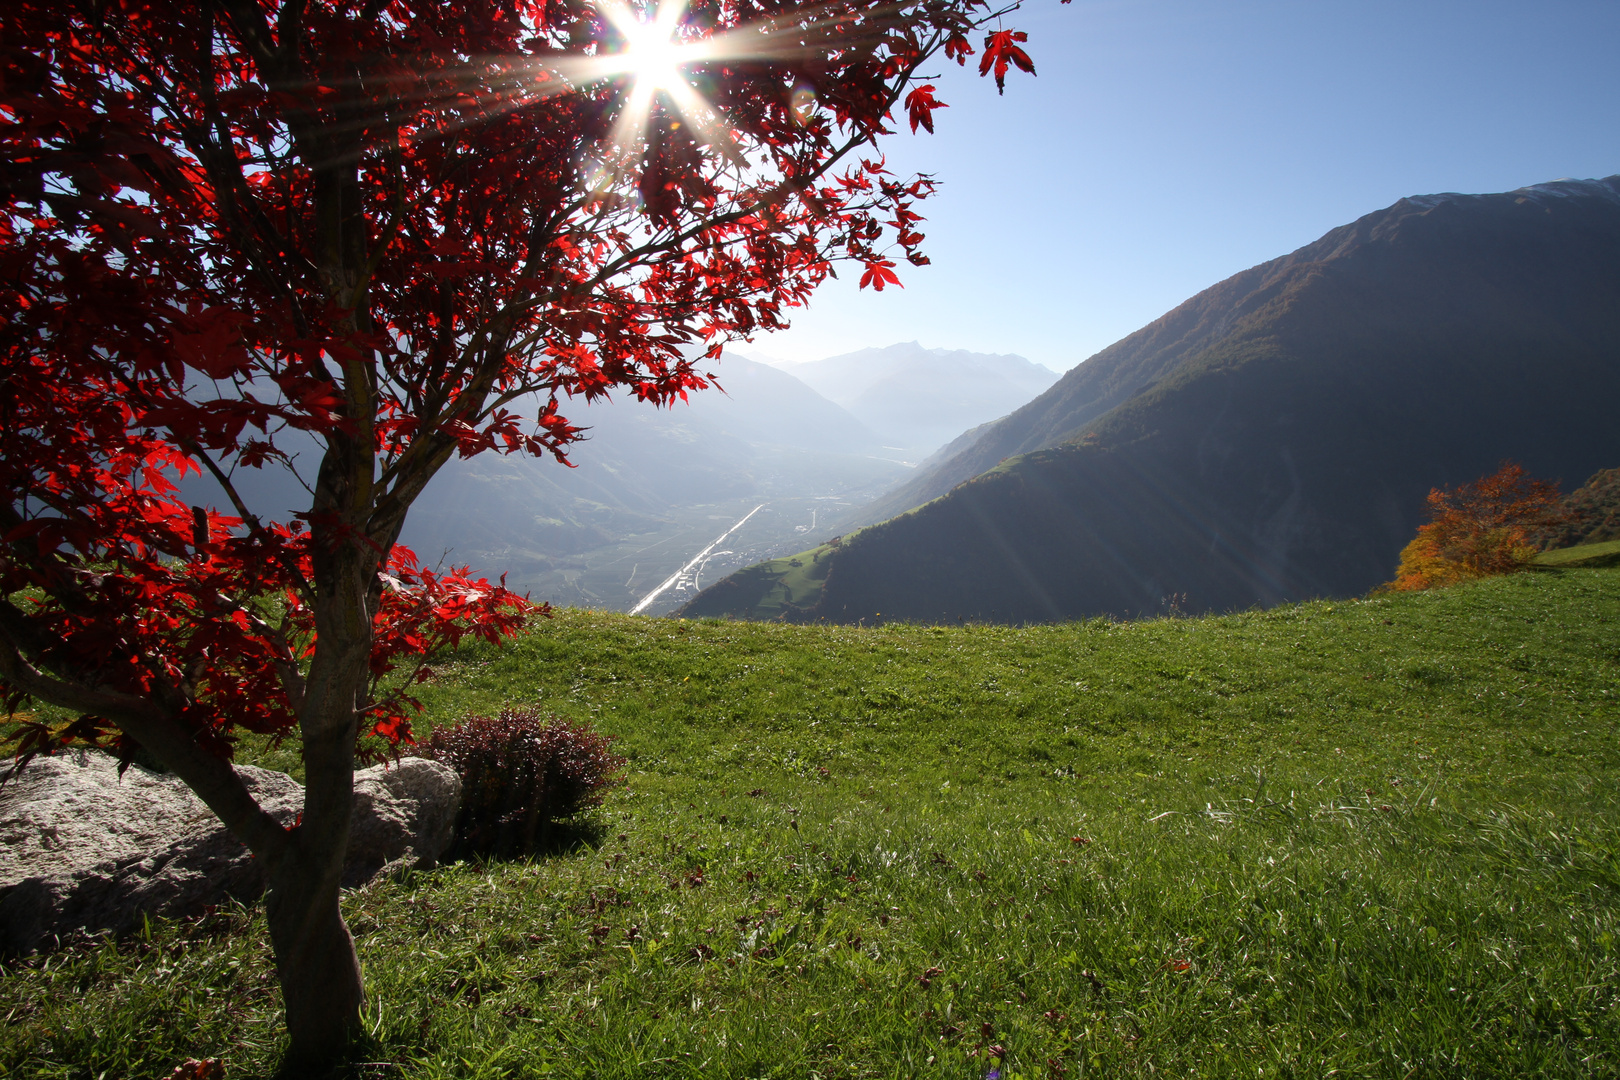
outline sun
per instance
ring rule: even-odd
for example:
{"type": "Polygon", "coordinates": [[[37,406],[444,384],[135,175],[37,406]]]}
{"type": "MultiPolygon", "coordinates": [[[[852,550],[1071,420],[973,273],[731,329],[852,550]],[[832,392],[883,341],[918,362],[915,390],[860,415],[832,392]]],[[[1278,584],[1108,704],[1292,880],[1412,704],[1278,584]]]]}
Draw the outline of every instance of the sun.
{"type": "Polygon", "coordinates": [[[625,41],[623,50],[600,58],[603,74],[630,74],[634,82],[624,102],[611,141],[628,158],[633,158],[644,143],[647,123],[660,99],[681,116],[687,127],[699,141],[723,153],[731,153],[731,141],[722,122],[683,71],[695,62],[733,54],[734,46],[717,39],[681,40],[681,23],[688,0],[666,0],[658,5],[652,18],[647,20],[618,0],[603,0],[598,7],[625,41]]]}
{"type": "Polygon", "coordinates": [[[622,0],[595,0],[597,8],[613,28],[622,46],[616,50],[535,65],[545,72],[527,98],[531,101],[576,87],[628,78],[607,143],[603,164],[612,168],[633,167],[647,144],[649,123],[660,110],[680,116],[679,126],[703,148],[741,163],[735,136],[719,112],[706,100],[688,70],[706,61],[753,58],[780,60],[805,54],[804,45],[775,37],[770,20],[710,35],[683,24],[689,0],[643,0],[639,9],[622,0]]]}
{"type": "MultiPolygon", "coordinates": [[[[672,26],[666,25],[663,17],[650,22],[635,21],[618,26],[627,41],[622,56],[622,63],[635,79],[638,88],[645,86],[650,90],[668,89],[681,79],[680,66],[683,59],[681,46],[674,39],[672,26]]],[[[681,5],[667,3],[661,11],[678,10],[681,5]]]]}
{"type": "Polygon", "coordinates": [[[622,3],[603,3],[600,8],[625,40],[625,49],[609,59],[612,64],[635,77],[635,87],[632,93],[638,95],[675,90],[686,83],[680,69],[683,65],[698,59],[703,51],[700,46],[680,42],[677,37],[680,21],[685,12],[686,0],[667,0],[658,6],[652,19],[644,20],[622,3]]]}

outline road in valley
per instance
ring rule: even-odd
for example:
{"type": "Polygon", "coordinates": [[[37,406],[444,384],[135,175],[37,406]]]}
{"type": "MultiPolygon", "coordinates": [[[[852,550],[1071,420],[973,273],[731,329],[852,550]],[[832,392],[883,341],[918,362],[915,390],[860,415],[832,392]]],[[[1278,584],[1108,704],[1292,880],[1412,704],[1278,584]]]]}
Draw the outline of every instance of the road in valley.
{"type": "Polygon", "coordinates": [[[631,610],[630,614],[640,614],[664,592],[680,583],[684,577],[690,573],[694,573],[693,581],[695,585],[695,571],[700,574],[703,563],[710,557],[711,552],[746,523],[752,517],[768,504],[760,504],[712,542],[687,563],[639,601],[631,610]]]}

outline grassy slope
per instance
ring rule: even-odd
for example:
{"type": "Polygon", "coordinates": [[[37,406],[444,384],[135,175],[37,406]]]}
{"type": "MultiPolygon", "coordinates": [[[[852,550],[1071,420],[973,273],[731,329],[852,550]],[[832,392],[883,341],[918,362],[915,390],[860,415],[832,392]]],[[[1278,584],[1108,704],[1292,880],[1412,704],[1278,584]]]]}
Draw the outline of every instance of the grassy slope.
{"type": "MultiPolygon", "coordinates": [[[[1379,1076],[1590,1076],[1620,1071],[1620,742],[1620,572],[1577,570],[1522,575],[1442,592],[1303,606],[1210,619],[1007,628],[851,628],[686,622],[567,611],[504,651],[467,651],[432,691],[434,719],[533,698],[620,735],[631,782],[603,811],[601,846],[528,863],[451,867],[366,889],[346,902],[370,982],[375,1040],[356,1076],[985,1077],[990,1045],[1006,1048],[1005,1075],[1379,1076]]],[[[0,1073],[27,1076],[158,1075],[189,1053],[226,1057],[232,1078],[263,1075],[275,1062],[276,1003],[259,915],[239,910],[121,944],[80,947],[6,971],[0,986],[0,1073]]]]}
{"type": "Polygon", "coordinates": [[[737,571],[700,593],[673,613],[677,616],[770,620],[786,616],[801,616],[820,599],[829,572],[844,541],[858,535],[860,529],[831,542],[791,555],[754,564],[737,571]]]}
{"type": "Polygon", "coordinates": [[[1547,551],[1538,556],[1535,561],[1539,566],[1562,567],[1583,567],[1594,568],[1620,565],[1620,539],[1547,551]]]}
{"type": "Polygon", "coordinates": [[[753,616],[759,618],[773,618],[790,605],[805,607],[812,605],[820,594],[836,546],[824,544],[810,550],[758,564],[744,572],[756,573],[769,581],[760,598],[752,607],[753,616]]]}

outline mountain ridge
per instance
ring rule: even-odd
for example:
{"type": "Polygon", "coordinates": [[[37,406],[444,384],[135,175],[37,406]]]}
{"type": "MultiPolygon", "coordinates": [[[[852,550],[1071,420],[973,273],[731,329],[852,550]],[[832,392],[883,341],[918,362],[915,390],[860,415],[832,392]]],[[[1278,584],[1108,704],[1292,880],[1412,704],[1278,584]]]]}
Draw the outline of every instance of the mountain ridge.
{"type": "Polygon", "coordinates": [[[958,437],[959,450],[840,522],[846,528],[874,523],[931,500],[1010,457],[1084,435],[1085,426],[1153,385],[1200,349],[1227,335],[1310,268],[1347,255],[1356,248],[1391,239],[1407,215],[1431,213],[1446,205],[1471,204],[1512,198],[1522,203],[1585,197],[1620,205],[1619,175],[1599,180],[1561,180],[1491,195],[1437,194],[1403,198],[1391,206],[1362,216],[1287,254],[1238,273],[1198,293],[1169,312],[1077,365],[1041,396],[985,428],[976,438],[958,437]]]}
{"type": "Polygon", "coordinates": [[[929,456],[967,429],[997,419],[1046,390],[1059,379],[1058,373],[1016,354],[983,354],[966,350],[922,347],[917,340],[864,349],[819,360],[783,365],[783,369],[848,411],[895,446],[905,449],[919,459],[929,456]]]}

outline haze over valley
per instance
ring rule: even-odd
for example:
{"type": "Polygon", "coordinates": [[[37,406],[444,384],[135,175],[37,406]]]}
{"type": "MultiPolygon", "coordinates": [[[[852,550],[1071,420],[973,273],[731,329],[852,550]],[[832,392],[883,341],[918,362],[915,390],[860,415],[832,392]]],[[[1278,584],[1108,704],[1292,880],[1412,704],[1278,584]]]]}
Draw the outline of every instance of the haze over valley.
{"type": "Polygon", "coordinates": [[[803,364],[774,360],[774,364],[840,406],[884,440],[888,448],[915,462],[925,459],[969,429],[1004,416],[1037,396],[1058,381],[1058,372],[1011,354],[986,354],[940,348],[925,348],[914,341],[881,348],[870,348],[803,364]]]}
{"type": "Polygon", "coordinates": [[[925,350],[915,342],[781,369],[729,352],[714,369],[720,385],[662,411],[631,401],[596,404],[569,415],[592,430],[589,439],[572,453],[573,470],[549,460],[487,455],[451,464],[415,507],[404,540],[425,558],[449,557],[490,574],[507,573],[509,584],[553,603],[657,614],[671,610],[735,569],[802,547],[830,521],[840,520],[911,476],[915,465],[964,428],[997,419],[1057,381],[1056,373],[1017,357],[925,350]]]}

